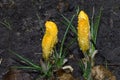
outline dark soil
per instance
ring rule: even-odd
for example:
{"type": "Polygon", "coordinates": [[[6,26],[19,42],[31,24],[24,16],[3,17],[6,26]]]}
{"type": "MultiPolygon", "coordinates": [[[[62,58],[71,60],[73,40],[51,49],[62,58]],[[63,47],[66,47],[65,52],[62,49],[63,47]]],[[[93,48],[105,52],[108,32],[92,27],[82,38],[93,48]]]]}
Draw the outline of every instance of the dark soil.
{"type": "MultiPolygon", "coordinates": [[[[101,7],[103,8],[99,29],[97,40],[97,45],[98,53],[96,56],[96,64],[100,64],[104,65],[108,64],[108,68],[114,73],[117,78],[117,80],[120,80],[120,0],[62,0],[12,0],[0,0],[0,61],[1,59],[0,68],[0,80],[2,80],[2,76],[7,72],[10,66],[15,65],[20,65],[20,63],[15,60],[16,57],[12,55],[8,52],[8,48],[18,53],[23,56],[28,58],[32,60],[36,63],[39,63],[41,56],[42,51],[41,50],[41,42],[44,32],[43,27],[44,29],[44,24],[46,20],[50,20],[55,21],[58,26],[59,30],[59,43],[62,40],[66,27],[61,21],[65,20],[59,15],[62,14],[69,19],[71,19],[72,15],[76,13],[76,10],[78,6],[88,14],[90,19],[91,19],[93,10],[93,6],[95,9],[95,15],[97,15],[98,14],[101,7]],[[7,26],[3,24],[3,23],[7,23],[7,26]]],[[[81,58],[81,53],[78,46],[77,42],[72,45],[72,46],[68,48],[69,52],[69,55],[73,54],[75,58],[75,59],[69,60],[68,64],[70,64],[74,69],[74,77],[80,77],[82,74],[80,69],[77,64],[76,59],[80,58],[81,58]]],[[[70,31],[68,35],[68,37],[65,42],[65,45],[70,43],[70,39],[75,37],[71,31],[70,31]]],[[[73,21],[73,25],[77,26],[77,16],[76,19],[73,21]]]]}

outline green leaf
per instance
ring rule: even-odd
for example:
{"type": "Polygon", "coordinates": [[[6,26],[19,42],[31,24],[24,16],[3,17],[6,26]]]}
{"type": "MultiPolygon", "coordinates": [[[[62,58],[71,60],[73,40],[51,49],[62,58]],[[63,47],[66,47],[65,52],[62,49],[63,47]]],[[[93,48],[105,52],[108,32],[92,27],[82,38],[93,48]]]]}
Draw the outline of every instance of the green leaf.
{"type": "Polygon", "coordinates": [[[74,26],[72,25],[70,20],[65,17],[65,16],[61,14],[61,15],[64,19],[66,21],[62,21],[62,23],[64,23],[67,27],[70,23],[71,25],[70,26],[70,30],[76,34],[77,36],[77,32],[74,26]]]}
{"type": "Polygon", "coordinates": [[[98,30],[99,25],[101,17],[102,12],[102,8],[101,8],[99,13],[97,17],[96,15],[94,22],[95,21],[93,26],[93,30],[94,34],[93,35],[93,40],[96,45],[96,41],[98,30]]]}
{"type": "Polygon", "coordinates": [[[95,19],[94,16],[94,9],[93,11],[93,15],[91,21],[91,25],[90,29],[91,35],[91,42],[90,51],[91,51],[89,55],[89,56],[93,56],[92,55],[96,48],[96,40],[98,32],[98,29],[101,17],[102,13],[102,7],[101,7],[100,11],[98,15],[98,16],[95,17],[95,19]],[[94,20],[93,21],[93,17],[94,19],[94,20]]]}
{"type": "Polygon", "coordinates": [[[12,30],[10,23],[10,22],[7,21],[9,20],[4,20],[2,23],[0,20],[0,24],[4,25],[7,29],[12,30]]]}
{"type": "Polygon", "coordinates": [[[85,66],[82,60],[80,60],[79,65],[82,71],[85,72],[85,66]]]}
{"type": "Polygon", "coordinates": [[[63,53],[66,53],[68,48],[74,43],[77,41],[77,36],[76,38],[72,38],[69,44],[67,44],[66,48],[65,48],[63,53]]]}
{"type": "Polygon", "coordinates": [[[83,75],[86,80],[91,80],[91,63],[89,62],[87,62],[87,67],[83,75]]]}
{"type": "Polygon", "coordinates": [[[25,69],[26,71],[26,69],[31,70],[32,69],[33,70],[37,70],[38,72],[39,69],[34,67],[28,66],[13,66],[13,68],[21,69],[25,69]]]}
{"type": "Polygon", "coordinates": [[[62,56],[63,46],[64,43],[69,29],[73,20],[75,16],[74,14],[71,19],[69,24],[68,25],[63,37],[61,44],[60,51],[60,56],[58,57],[61,57],[62,56]]]}
{"type": "Polygon", "coordinates": [[[28,64],[37,69],[41,70],[41,67],[33,63],[27,59],[18,54],[11,50],[9,50],[9,52],[15,55],[19,58],[24,61],[28,64]]]}

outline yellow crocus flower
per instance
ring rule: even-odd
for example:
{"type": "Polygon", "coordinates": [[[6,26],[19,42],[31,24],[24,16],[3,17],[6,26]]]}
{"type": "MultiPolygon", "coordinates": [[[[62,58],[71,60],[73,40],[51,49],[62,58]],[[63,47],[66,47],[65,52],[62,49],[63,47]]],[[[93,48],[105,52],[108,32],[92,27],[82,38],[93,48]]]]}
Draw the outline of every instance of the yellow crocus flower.
{"type": "Polygon", "coordinates": [[[50,21],[46,21],[45,25],[46,29],[45,34],[42,40],[42,53],[43,51],[42,55],[44,59],[44,60],[48,60],[51,55],[53,51],[53,49],[58,40],[57,36],[58,32],[57,26],[54,22],[50,21]]]}
{"type": "Polygon", "coordinates": [[[78,29],[77,27],[78,31],[78,42],[81,49],[84,54],[89,48],[90,44],[90,28],[88,15],[83,11],[80,11],[80,12],[78,16],[78,29]]]}

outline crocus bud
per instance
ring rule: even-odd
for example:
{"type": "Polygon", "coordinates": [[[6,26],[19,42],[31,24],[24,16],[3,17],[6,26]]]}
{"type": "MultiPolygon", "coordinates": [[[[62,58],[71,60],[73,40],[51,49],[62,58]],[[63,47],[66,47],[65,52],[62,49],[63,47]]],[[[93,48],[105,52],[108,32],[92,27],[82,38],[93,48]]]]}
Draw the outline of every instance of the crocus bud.
{"type": "Polygon", "coordinates": [[[90,44],[90,28],[88,15],[83,11],[80,11],[79,15],[78,16],[78,28],[77,26],[78,32],[78,41],[80,48],[84,54],[89,48],[90,44]]]}
{"type": "Polygon", "coordinates": [[[57,26],[54,22],[50,21],[46,21],[45,25],[46,29],[45,34],[42,40],[42,53],[43,51],[42,55],[44,59],[44,60],[48,60],[51,55],[53,51],[53,49],[58,40],[57,36],[58,32],[57,26]]]}

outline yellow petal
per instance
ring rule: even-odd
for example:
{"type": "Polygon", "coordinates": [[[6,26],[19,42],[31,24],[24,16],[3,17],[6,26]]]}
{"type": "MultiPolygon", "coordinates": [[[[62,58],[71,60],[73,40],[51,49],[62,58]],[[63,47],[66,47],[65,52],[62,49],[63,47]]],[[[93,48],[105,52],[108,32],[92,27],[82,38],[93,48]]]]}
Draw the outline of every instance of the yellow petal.
{"type": "Polygon", "coordinates": [[[53,49],[56,43],[57,43],[57,38],[58,40],[57,36],[58,32],[57,26],[54,22],[50,21],[46,21],[45,25],[46,27],[45,35],[44,36],[42,40],[42,53],[43,51],[42,55],[44,59],[44,60],[48,60],[51,55],[53,51],[53,49]]]}
{"type": "Polygon", "coordinates": [[[90,34],[90,28],[88,16],[84,11],[80,11],[79,15],[78,16],[78,42],[81,49],[84,54],[89,48],[90,44],[90,38],[89,40],[90,34]]]}

